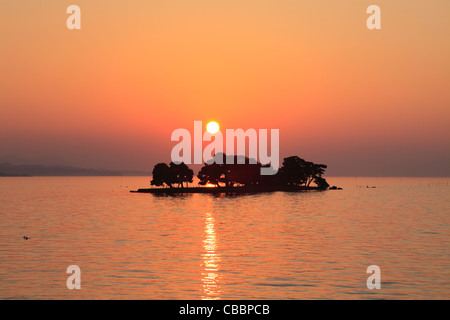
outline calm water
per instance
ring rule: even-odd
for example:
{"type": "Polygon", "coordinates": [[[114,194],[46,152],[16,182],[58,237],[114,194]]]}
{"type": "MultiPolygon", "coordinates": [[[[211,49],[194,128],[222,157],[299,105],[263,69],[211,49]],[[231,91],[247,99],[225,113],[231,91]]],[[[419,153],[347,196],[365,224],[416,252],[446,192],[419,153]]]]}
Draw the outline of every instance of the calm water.
{"type": "Polygon", "coordinates": [[[0,178],[0,299],[284,299],[378,299],[382,298],[397,299],[450,299],[450,238],[449,221],[450,179],[428,178],[328,178],[330,184],[342,186],[345,190],[288,194],[282,193],[222,197],[200,194],[173,197],[158,197],[148,194],[132,194],[128,190],[148,186],[148,177],[34,177],[30,178],[0,178]],[[381,268],[382,290],[368,290],[366,268],[373,263],[381,268]],[[75,264],[81,268],[81,290],[67,290],[67,266],[75,264]],[[378,188],[359,188],[374,185],[378,188]],[[25,234],[31,239],[23,240],[25,234]]]}

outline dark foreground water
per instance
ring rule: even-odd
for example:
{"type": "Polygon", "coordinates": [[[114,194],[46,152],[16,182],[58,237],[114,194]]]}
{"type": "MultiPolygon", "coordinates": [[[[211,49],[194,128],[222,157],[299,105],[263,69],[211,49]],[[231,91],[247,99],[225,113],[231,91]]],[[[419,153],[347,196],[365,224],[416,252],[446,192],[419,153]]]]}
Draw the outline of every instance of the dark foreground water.
{"type": "Polygon", "coordinates": [[[344,187],[342,191],[295,193],[279,193],[236,196],[216,196],[205,194],[166,197],[129,193],[129,190],[148,186],[149,177],[32,177],[28,178],[0,178],[0,299],[299,299],[333,298],[338,299],[422,299],[450,298],[450,238],[449,221],[450,179],[428,178],[328,178],[330,183],[344,187]],[[381,269],[381,290],[369,290],[366,286],[368,265],[378,265],[381,269]],[[69,290],[66,285],[68,265],[78,265],[81,269],[81,290],[69,290]]]}

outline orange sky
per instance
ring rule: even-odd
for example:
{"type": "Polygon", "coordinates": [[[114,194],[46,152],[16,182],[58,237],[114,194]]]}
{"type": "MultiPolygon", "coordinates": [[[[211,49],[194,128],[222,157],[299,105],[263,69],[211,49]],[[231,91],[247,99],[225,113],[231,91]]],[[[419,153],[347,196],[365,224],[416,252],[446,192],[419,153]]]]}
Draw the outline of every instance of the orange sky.
{"type": "Polygon", "coordinates": [[[44,6],[42,1],[3,0],[0,5],[0,159],[18,158],[30,161],[116,169],[140,169],[150,171],[156,162],[170,162],[170,133],[178,127],[192,129],[194,120],[217,120],[223,128],[280,128],[280,153],[282,157],[295,154],[312,161],[329,164],[328,175],[450,175],[450,18],[450,2],[446,0],[422,1],[405,1],[322,0],[312,1],[282,0],[208,1],[200,0],[166,1],[46,0],[44,6]],[[375,3],[382,8],[382,30],[371,31],[366,28],[366,7],[375,3]],[[71,3],[81,6],[82,30],[70,32],[66,27],[66,9],[71,3]]]}

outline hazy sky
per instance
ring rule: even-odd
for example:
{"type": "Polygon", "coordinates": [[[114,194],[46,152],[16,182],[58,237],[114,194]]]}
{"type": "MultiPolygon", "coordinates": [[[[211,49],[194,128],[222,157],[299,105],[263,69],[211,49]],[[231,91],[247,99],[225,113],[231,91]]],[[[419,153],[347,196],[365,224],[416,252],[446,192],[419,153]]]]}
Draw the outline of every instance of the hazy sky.
{"type": "Polygon", "coordinates": [[[223,128],[280,128],[280,156],[298,155],[308,160],[328,164],[327,175],[383,176],[388,175],[423,176],[450,175],[450,0],[379,0],[375,1],[353,0],[271,0],[184,0],[180,1],[118,0],[1,0],[0,5],[0,158],[19,158],[27,161],[66,164],[95,168],[151,170],[155,162],[170,162],[170,152],[175,143],[170,141],[171,132],[177,128],[193,129],[193,120],[216,120],[223,128]],[[71,3],[81,7],[81,30],[69,31],[66,26],[66,9],[71,3]],[[366,8],[372,4],[381,6],[382,30],[368,30],[366,8]]]}

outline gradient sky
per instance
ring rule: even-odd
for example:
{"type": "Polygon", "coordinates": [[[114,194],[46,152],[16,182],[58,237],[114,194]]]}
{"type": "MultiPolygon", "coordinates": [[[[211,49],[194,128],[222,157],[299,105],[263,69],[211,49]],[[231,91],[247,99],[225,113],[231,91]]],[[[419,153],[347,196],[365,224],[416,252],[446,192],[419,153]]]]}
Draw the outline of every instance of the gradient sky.
{"type": "Polygon", "coordinates": [[[193,129],[193,120],[217,120],[223,128],[280,128],[280,156],[298,155],[308,160],[328,164],[327,175],[382,176],[450,176],[450,1],[365,0],[281,0],[277,1],[257,0],[185,0],[181,1],[47,0],[1,0],[0,8],[0,159],[19,159],[23,162],[74,165],[94,168],[151,170],[156,162],[170,162],[171,132],[177,128],[193,129]],[[81,6],[82,30],[72,32],[66,28],[66,9],[71,3],[81,6]],[[382,31],[366,29],[366,8],[372,4],[380,5],[382,13],[382,31]]]}

